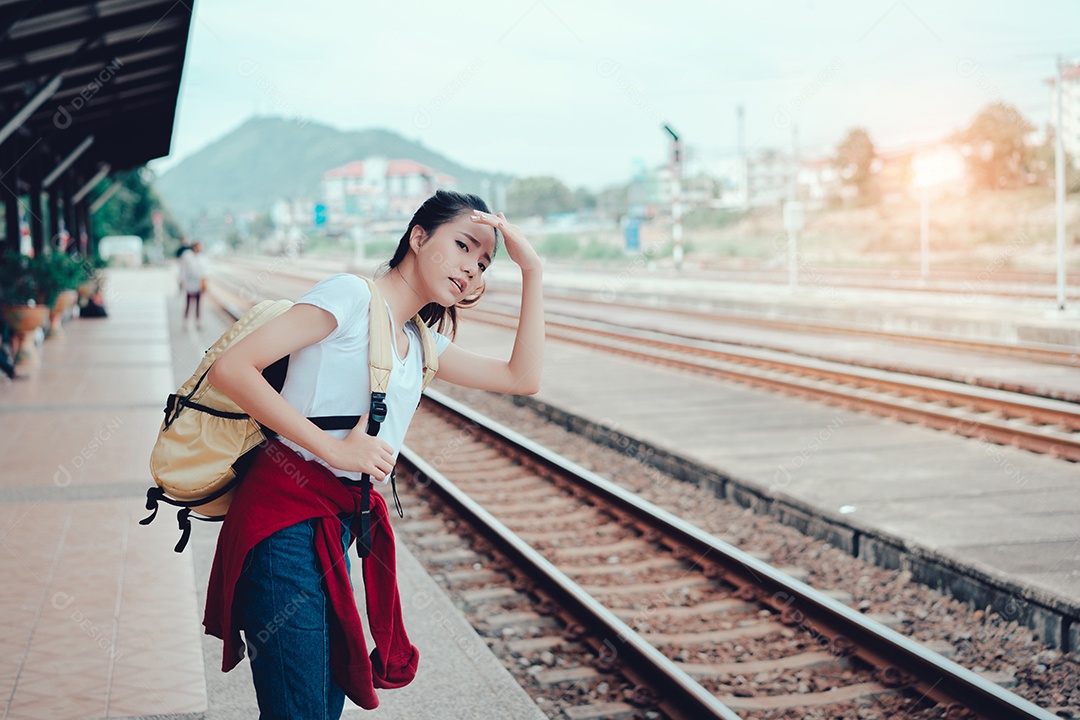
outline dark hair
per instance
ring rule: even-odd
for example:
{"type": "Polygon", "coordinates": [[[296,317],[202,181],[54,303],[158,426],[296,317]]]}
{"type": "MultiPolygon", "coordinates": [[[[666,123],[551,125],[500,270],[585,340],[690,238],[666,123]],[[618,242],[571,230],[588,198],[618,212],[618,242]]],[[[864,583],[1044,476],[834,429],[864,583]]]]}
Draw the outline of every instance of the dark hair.
{"type": "MultiPolygon", "coordinates": [[[[428,235],[433,233],[442,225],[452,221],[465,212],[476,210],[486,213],[491,212],[487,204],[479,196],[440,189],[425,201],[414,214],[391,259],[380,268],[380,275],[387,273],[403,261],[410,249],[409,240],[414,227],[420,226],[428,235]]],[[[421,308],[418,313],[423,321],[429,326],[453,339],[456,333],[457,315],[457,308],[467,308],[476,304],[484,293],[485,286],[481,285],[476,293],[463,299],[453,306],[445,307],[437,303],[430,303],[421,308]],[[449,326],[449,332],[444,332],[445,326],[449,326]]],[[[498,242],[492,254],[494,258],[498,242]]]]}

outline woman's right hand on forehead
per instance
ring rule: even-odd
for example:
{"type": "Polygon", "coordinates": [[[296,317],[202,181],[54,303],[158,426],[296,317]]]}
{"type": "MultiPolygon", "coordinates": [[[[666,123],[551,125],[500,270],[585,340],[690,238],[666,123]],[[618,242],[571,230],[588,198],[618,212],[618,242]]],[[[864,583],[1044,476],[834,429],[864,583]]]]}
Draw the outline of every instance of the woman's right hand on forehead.
{"type": "Polygon", "coordinates": [[[502,211],[496,214],[486,213],[474,209],[470,219],[477,223],[490,225],[502,233],[506,250],[512,261],[519,265],[523,271],[531,271],[541,267],[541,261],[538,254],[526,238],[524,234],[518,226],[508,221],[502,211]]]}
{"type": "Polygon", "coordinates": [[[334,439],[330,446],[329,457],[323,457],[332,467],[345,471],[367,473],[373,481],[383,482],[394,468],[393,451],[390,445],[376,436],[369,436],[366,431],[369,412],[365,413],[356,425],[343,440],[334,439]]]}

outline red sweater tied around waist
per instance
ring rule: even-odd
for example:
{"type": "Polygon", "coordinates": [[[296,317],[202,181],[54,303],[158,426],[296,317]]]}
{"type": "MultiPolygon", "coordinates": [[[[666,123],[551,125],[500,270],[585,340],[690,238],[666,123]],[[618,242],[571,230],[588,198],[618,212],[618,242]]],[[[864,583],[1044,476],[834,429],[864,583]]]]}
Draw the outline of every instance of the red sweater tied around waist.
{"type": "Polygon", "coordinates": [[[409,640],[404,627],[396,575],[395,543],[386,503],[379,493],[371,491],[372,547],[370,556],[362,562],[368,622],[375,646],[368,656],[361,620],[346,569],[338,514],[360,515],[360,488],[342,483],[325,465],[307,460],[275,438],[256,450],[256,457],[236,493],[222,526],[210,575],[204,619],[205,632],[224,641],[222,671],[229,672],[244,656],[237,611],[233,606],[235,588],[248,552],[259,542],[279,530],[313,518],[322,520],[315,527],[314,549],[319,569],[324,576],[330,615],[330,658],[333,680],[354,703],[367,710],[379,706],[375,688],[402,688],[415,678],[419,653],[409,640]]]}

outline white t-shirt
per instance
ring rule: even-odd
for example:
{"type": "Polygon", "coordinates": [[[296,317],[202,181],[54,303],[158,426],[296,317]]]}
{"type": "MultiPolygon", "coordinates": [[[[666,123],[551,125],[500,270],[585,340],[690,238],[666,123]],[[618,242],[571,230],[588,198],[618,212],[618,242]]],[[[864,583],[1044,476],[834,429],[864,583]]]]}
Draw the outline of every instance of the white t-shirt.
{"type": "MultiPolygon", "coordinates": [[[[280,395],[306,417],[349,415],[360,416],[370,410],[370,381],[368,363],[368,343],[370,290],[364,279],[352,274],[340,273],[322,279],[296,302],[314,305],[330,312],[337,321],[337,326],[324,340],[291,353],[286,378],[280,395]]],[[[386,395],[387,415],[377,435],[392,447],[395,460],[421,396],[423,369],[421,340],[413,321],[409,319],[404,328],[409,340],[407,355],[402,361],[398,350],[396,333],[392,334],[394,362],[386,395]]],[[[280,438],[282,442],[295,450],[308,460],[314,460],[328,467],[336,475],[358,480],[363,473],[339,470],[288,439],[280,438]]],[[[451,341],[431,328],[438,354],[442,353],[451,341]]],[[[350,430],[325,431],[340,439],[346,438],[350,430]]],[[[393,323],[393,317],[388,304],[384,301],[393,323]]]]}

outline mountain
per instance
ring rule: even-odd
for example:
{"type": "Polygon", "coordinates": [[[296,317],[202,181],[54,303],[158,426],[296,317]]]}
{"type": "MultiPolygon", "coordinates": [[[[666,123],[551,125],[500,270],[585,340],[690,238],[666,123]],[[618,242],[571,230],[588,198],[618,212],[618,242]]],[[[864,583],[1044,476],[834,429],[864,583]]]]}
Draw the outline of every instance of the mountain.
{"type": "Polygon", "coordinates": [[[154,185],[178,221],[190,226],[201,213],[216,218],[227,212],[268,211],[274,201],[281,198],[317,198],[322,175],[327,169],[370,156],[411,159],[458,178],[457,190],[481,193],[483,180],[510,180],[508,175],[471,170],[417,143],[388,130],[372,129],[345,131],[309,121],[302,124],[284,117],[253,117],[233,131],[186,158],[160,176],[154,185]]]}

